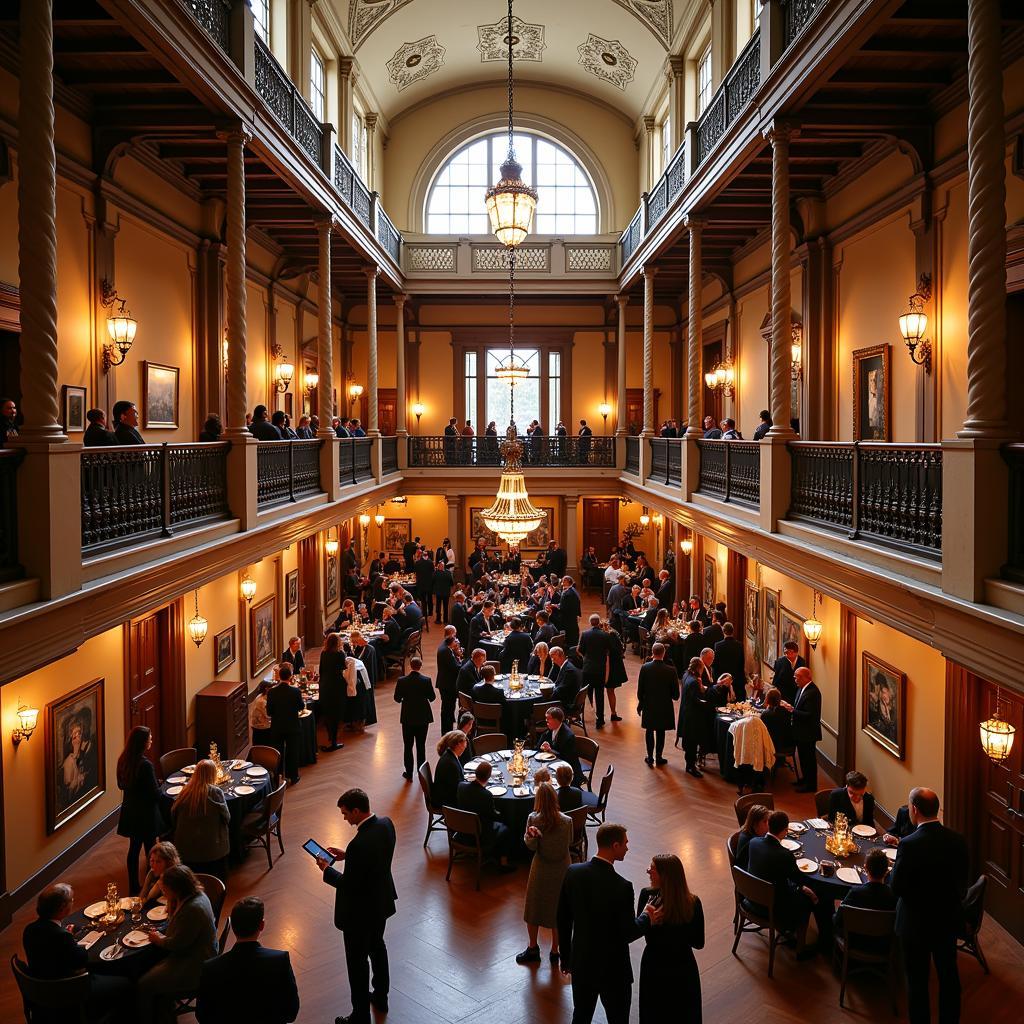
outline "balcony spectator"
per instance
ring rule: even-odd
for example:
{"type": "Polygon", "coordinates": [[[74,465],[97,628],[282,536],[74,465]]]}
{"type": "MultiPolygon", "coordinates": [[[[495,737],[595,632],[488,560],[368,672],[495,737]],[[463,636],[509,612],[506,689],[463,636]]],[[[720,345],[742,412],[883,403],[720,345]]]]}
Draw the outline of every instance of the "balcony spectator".
{"type": "Polygon", "coordinates": [[[84,433],[83,444],[87,447],[114,446],[118,444],[117,439],[112,431],[107,429],[105,413],[100,409],[92,409],[87,411],[86,417],[89,424],[84,433]]]}
{"type": "Polygon", "coordinates": [[[250,431],[257,440],[268,441],[283,439],[279,429],[268,420],[268,411],[266,406],[261,404],[255,407],[253,414],[253,421],[250,427],[250,431]]]}
{"type": "Polygon", "coordinates": [[[336,436],[340,438],[345,438],[352,437],[346,425],[346,420],[336,418],[332,423],[336,436]]]}
{"type": "Polygon", "coordinates": [[[743,440],[741,433],[736,430],[735,420],[731,418],[726,418],[721,421],[722,438],[726,440],[743,440]]]}
{"type": "Polygon", "coordinates": [[[767,433],[773,424],[772,418],[768,410],[762,410],[760,413],[760,422],[754,432],[753,437],[753,441],[760,441],[767,433]]]}
{"type": "Polygon", "coordinates": [[[475,432],[470,419],[467,419],[462,429],[462,439],[460,447],[461,451],[461,462],[464,464],[472,464],[474,461],[474,440],[475,432]]]}
{"type": "Polygon", "coordinates": [[[199,441],[208,443],[220,441],[223,433],[223,425],[219,415],[213,413],[209,414],[199,435],[199,441]]]}
{"type": "MultiPolygon", "coordinates": [[[[312,436],[316,436],[320,428],[320,418],[315,414],[309,417],[309,427],[312,433],[312,436]]],[[[300,421],[300,427],[301,425],[301,419],[300,421]]]]}
{"type": "Polygon", "coordinates": [[[351,436],[359,438],[366,437],[366,433],[361,424],[361,421],[357,418],[355,418],[350,421],[349,428],[351,436]]]}
{"type": "Polygon", "coordinates": [[[316,436],[311,424],[310,417],[303,414],[300,418],[296,433],[298,439],[312,439],[316,436]]]}
{"type": "Polygon", "coordinates": [[[18,438],[17,420],[18,414],[16,401],[9,398],[2,398],[0,402],[0,447],[7,447],[8,438],[18,438]]]}
{"type": "Polygon", "coordinates": [[[138,411],[135,403],[123,400],[115,403],[113,407],[114,434],[119,445],[137,445],[146,444],[138,429],[138,411]]]}
{"type": "Polygon", "coordinates": [[[703,425],[704,430],[703,435],[704,439],[722,439],[722,430],[718,427],[716,427],[713,417],[709,416],[704,416],[703,425]]]}
{"type": "Polygon", "coordinates": [[[444,454],[446,464],[452,464],[455,462],[458,445],[457,438],[459,434],[456,417],[451,417],[448,424],[444,429],[444,454]]]}
{"type": "Polygon", "coordinates": [[[271,420],[271,425],[278,430],[281,439],[295,439],[295,435],[288,425],[288,420],[287,416],[283,410],[278,410],[273,413],[271,420]]]}

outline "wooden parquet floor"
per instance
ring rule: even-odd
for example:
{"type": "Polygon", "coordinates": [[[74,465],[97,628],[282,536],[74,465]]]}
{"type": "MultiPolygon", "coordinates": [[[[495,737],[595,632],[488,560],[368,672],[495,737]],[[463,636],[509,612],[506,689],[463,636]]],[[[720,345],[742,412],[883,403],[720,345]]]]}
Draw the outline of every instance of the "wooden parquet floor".
{"type": "MultiPolygon", "coordinates": [[[[335,806],[342,789],[358,784],[370,793],[373,809],[394,819],[399,838],[393,870],[399,894],[398,912],[386,929],[392,973],[389,1024],[562,1024],[571,1018],[570,985],[545,961],[538,967],[518,967],[513,956],[527,944],[522,912],[527,870],[503,876],[486,869],[480,893],[474,891],[470,869],[456,867],[450,885],[443,880],[448,857],[444,834],[435,834],[426,850],[421,849],[425,817],[419,786],[402,780],[400,732],[392,679],[376,690],[380,723],[360,736],[345,735],[345,750],[321,756],[317,765],[303,769],[301,784],[288,792],[283,819],[286,850],[269,872],[258,850],[230,876],[227,906],[242,895],[259,894],[267,903],[266,945],[290,949],[302,1000],[301,1023],[324,1024],[350,1009],[341,938],[332,924],[333,895],[300,845],[311,836],[327,844],[346,846],[351,834],[335,806]]],[[[734,788],[719,778],[713,764],[702,781],[684,775],[681,753],[670,748],[668,768],[648,770],[634,702],[638,658],[627,655],[631,681],[619,691],[619,709],[626,721],[590,733],[601,743],[598,775],[610,761],[617,767],[608,817],[629,826],[630,852],[618,869],[640,889],[651,854],[668,851],[682,856],[691,886],[704,902],[708,944],[699,954],[705,1021],[773,1023],[894,1020],[881,985],[868,976],[851,983],[845,1011],[838,1006],[838,979],[824,957],[799,965],[788,949],[778,953],[774,981],[768,979],[766,944],[756,936],[741,940],[741,959],[731,956],[732,892],[724,840],[734,828],[734,788]]],[[[987,978],[974,960],[960,957],[965,1022],[1019,1023],[1024,1002],[1024,947],[988,919],[981,934],[993,974],[987,978]]],[[[101,896],[105,881],[123,878],[125,841],[111,835],[78,861],[65,877],[75,888],[79,906],[101,896]]],[[[791,792],[791,780],[781,776],[775,787],[776,804],[803,818],[814,813],[810,796],[791,792]]],[[[21,1020],[21,1001],[6,966],[0,984],[0,1021],[21,1020]]],[[[0,952],[6,965],[34,911],[27,905],[0,937],[0,952]]],[[[434,626],[424,642],[425,669],[432,675],[440,629],[434,626]]],[[[642,950],[642,939],[631,947],[636,972],[642,950]]],[[[901,992],[901,1018],[907,1007],[901,992]]],[[[595,1020],[606,1020],[599,1007],[595,1020]]]]}

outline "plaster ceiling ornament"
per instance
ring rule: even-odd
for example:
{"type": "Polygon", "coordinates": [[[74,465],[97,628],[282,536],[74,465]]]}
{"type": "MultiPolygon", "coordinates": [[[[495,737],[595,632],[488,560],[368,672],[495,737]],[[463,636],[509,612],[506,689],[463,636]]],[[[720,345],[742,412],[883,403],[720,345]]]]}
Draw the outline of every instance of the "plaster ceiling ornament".
{"type": "Polygon", "coordinates": [[[438,70],[444,65],[445,48],[438,43],[435,35],[430,35],[414,42],[404,43],[387,63],[389,77],[399,92],[418,81],[422,80],[438,70]]]}
{"type": "Polygon", "coordinates": [[[673,32],[673,0],[613,0],[617,5],[632,13],[647,25],[666,49],[670,49],[673,32]]]}
{"type": "Polygon", "coordinates": [[[638,63],[627,51],[618,40],[605,40],[591,33],[585,42],[578,47],[579,63],[587,70],[600,79],[624,91],[629,83],[633,81],[638,63]]]}
{"type": "Polygon", "coordinates": [[[353,48],[357,49],[370,33],[381,24],[392,14],[413,1],[411,0],[350,0],[349,9],[349,35],[353,48]]]}
{"type": "MultiPolygon", "coordinates": [[[[544,25],[528,24],[518,17],[512,17],[512,32],[513,60],[541,61],[543,52],[546,47],[544,25]]],[[[482,25],[477,27],[479,40],[477,48],[480,52],[482,62],[499,61],[506,61],[508,41],[507,19],[503,18],[492,25],[482,25]]]]}

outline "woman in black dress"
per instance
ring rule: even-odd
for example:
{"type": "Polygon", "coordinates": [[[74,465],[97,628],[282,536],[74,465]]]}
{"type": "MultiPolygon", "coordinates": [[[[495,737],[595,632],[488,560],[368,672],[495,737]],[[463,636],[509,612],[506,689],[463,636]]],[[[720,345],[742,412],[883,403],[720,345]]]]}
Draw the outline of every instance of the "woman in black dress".
{"type": "Polygon", "coordinates": [[[117,828],[118,835],[129,838],[127,860],[129,895],[138,895],[141,889],[139,878],[139,852],[144,848],[148,859],[150,851],[164,826],[159,807],[159,788],[153,764],[145,755],[152,745],[152,732],[147,726],[136,726],[129,732],[124,749],[118,759],[116,773],[118,786],[124,793],[117,828]]]}
{"type": "Polygon", "coordinates": [[[324,724],[328,743],[320,749],[327,752],[339,749],[337,735],[339,727],[343,719],[346,703],[346,684],[344,673],[347,658],[341,647],[341,638],[339,633],[330,633],[326,639],[319,663],[319,714],[324,724]]]}
{"type": "Polygon", "coordinates": [[[702,1024],[702,1008],[700,977],[693,949],[703,949],[705,942],[705,925],[701,901],[689,891],[682,863],[674,854],[661,854],[653,857],[648,870],[651,886],[641,890],[638,901],[638,917],[650,900],[662,908],[662,920],[647,930],[645,949],[641,960],[639,990],[639,1024],[661,1024],[669,1020],[683,1024],[702,1024]]]}

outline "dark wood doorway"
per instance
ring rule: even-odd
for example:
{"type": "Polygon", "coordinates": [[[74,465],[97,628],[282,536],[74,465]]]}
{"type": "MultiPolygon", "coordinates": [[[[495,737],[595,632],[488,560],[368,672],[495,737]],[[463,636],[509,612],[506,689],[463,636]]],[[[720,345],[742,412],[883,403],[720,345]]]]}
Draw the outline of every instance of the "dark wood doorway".
{"type": "Polygon", "coordinates": [[[703,391],[702,402],[703,416],[711,416],[716,426],[720,423],[723,416],[723,396],[721,388],[710,389],[704,382],[704,374],[712,369],[723,359],[723,340],[717,340],[703,345],[702,353],[703,363],[701,369],[702,391],[703,391]]]}
{"type": "MultiPolygon", "coordinates": [[[[396,434],[397,418],[397,391],[393,388],[378,388],[378,429],[383,436],[392,436],[396,434]]],[[[363,423],[364,429],[367,424],[363,423]]]]}
{"type": "Polygon", "coordinates": [[[608,498],[583,498],[583,545],[585,550],[591,546],[595,548],[599,561],[605,561],[618,540],[618,499],[608,498]]]}
{"type": "MultiPolygon", "coordinates": [[[[636,436],[642,431],[644,424],[644,397],[643,388],[627,388],[626,395],[626,417],[627,433],[632,436],[636,436]]],[[[654,392],[654,431],[656,437],[660,432],[661,422],[659,412],[661,390],[656,388],[654,392]]]]}
{"type": "Polygon", "coordinates": [[[126,729],[146,725],[153,733],[153,745],[149,754],[155,762],[163,752],[184,746],[186,739],[183,651],[183,617],[180,601],[129,623],[126,635],[126,729]]]}
{"type": "Polygon", "coordinates": [[[301,636],[304,647],[321,643],[324,624],[319,597],[317,539],[315,535],[301,540],[298,547],[298,593],[297,632],[301,636]]]}

